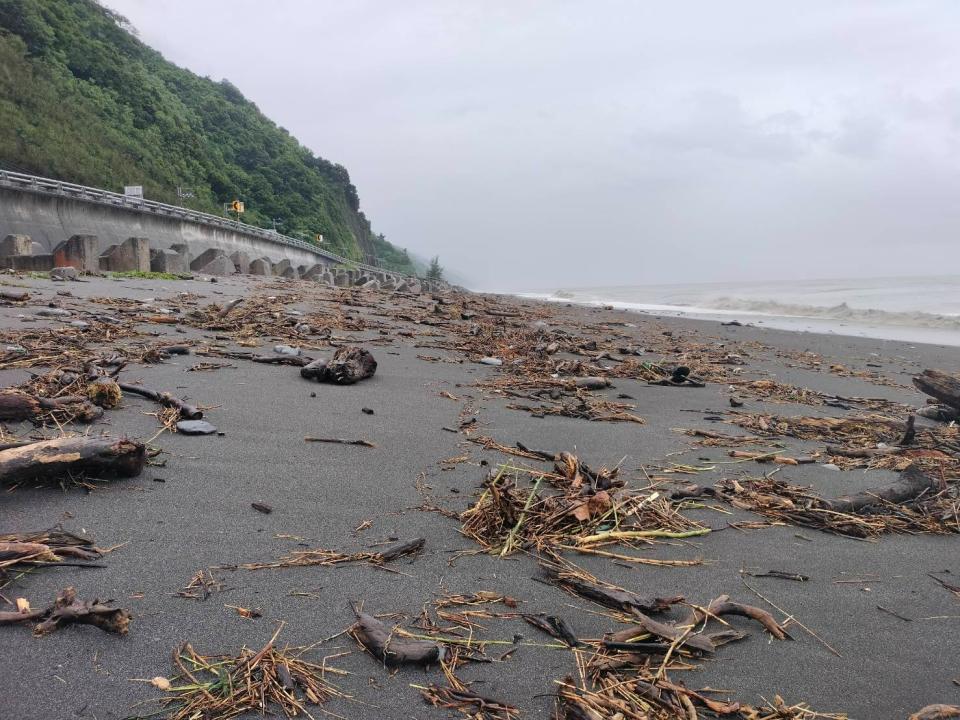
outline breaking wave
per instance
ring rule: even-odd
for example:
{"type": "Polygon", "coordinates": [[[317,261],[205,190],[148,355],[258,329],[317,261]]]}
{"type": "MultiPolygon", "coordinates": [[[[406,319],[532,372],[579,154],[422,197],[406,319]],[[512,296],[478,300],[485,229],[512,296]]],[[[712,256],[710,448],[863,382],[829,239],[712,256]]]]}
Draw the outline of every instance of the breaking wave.
{"type": "MultiPolygon", "coordinates": [[[[729,312],[741,312],[753,314],[786,317],[798,317],[840,321],[862,324],[916,327],[955,330],[960,330],[960,315],[930,313],[917,311],[899,312],[868,308],[855,308],[843,303],[829,307],[809,305],[784,303],[768,300],[760,300],[729,297],[720,297],[715,299],[697,301],[698,307],[729,312]]],[[[682,305],[676,305],[678,310],[682,309],[682,305]]]]}

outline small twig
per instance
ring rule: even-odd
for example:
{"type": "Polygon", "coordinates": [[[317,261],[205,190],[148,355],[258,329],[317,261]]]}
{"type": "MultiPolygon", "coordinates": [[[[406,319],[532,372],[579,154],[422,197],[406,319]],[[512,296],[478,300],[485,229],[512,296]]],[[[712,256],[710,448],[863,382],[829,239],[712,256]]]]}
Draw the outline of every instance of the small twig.
{"type": "Polygon", "coordinates": [[[359,446],[371,448],[376,448],[375,444],[369,441],[362,439],[356,440],[352,440],[336,438],[327,438],[311,437],[309,436],[304,438],[306,442],[312,442],[347,445],[359,446]]]}
{"type": "Polygon", "coordinates": [[[817,640],[832,653],[838,657],[843,658],[842,654],[830,645],[815,632],[806,626],[793,615],[782,609],[767,598],[745,581],[741,575],[741,583],[759,598],[768,604],[786,617],[788,621],[794,622],[805,631],[817,640]]]}

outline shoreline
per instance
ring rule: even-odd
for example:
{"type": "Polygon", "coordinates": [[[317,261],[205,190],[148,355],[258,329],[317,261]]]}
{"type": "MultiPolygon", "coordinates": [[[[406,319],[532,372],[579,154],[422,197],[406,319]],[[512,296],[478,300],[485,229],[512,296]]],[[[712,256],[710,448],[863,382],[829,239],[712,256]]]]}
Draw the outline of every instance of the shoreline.
{"type": "Polygon", "coordinates": [[[514,293],[509,296],[559,304],[571,304],[583,307],[609,307],[654,318],[667,317],[714,321],[720,323],[734,321],[793,332],[836,336],[960,347],[960,316],[956,317],[957,329],[904,324],[870,324],[862,321],[803,315],[785,315],[747,310],[709,308],[679,305],[632,303],[602,300],[579,300],[572,298],[558,297],[545,293],[514,293]]]}
{"type": "MultiPolygon", "coordinates": [[[[521,611],[561,616],[584,639],[622,627],[603,609],[544,582],[531,555],[490,556],[460,532],[460,522],[433,509],[459,513],[477,501],[486,474],[504,463],[552,473],[553,463],[503,453],[479,440],[575,454],[592,468],[617,467],[629,490],[668,492],[685,481],[708,487],[724,479],[771,473],[830,497],[886,483],[898,476],[890,470],[830,470],[819,461],[790,467],[730,459],[728,447],[699,445],[676,428],[739,433],[727,401],[734,394],[751,414],[849,417],[865,412],[780,399],[745,384],[758,379],[846,398],[875,398],[908,408],[924,404],[909,378],[928,366],[960,373],[960,360],[951,348],[664,317],[490,295],[409,296],[235,276],[217,282],[133,280],[60,283],[21,277],[32,298],[24,304],[0,308],[0,329],[7,333],[63,331],[67,324],[35,315],[52,301],[81,317],[108,309],[138,334],[95,343],[76,352],[142,352],[143,346],[190,344],[193,353],[154,363],[133,359],[121,375],[201,404],[223,436],[192,437],[164,432],[151,442],[165,452],[140,477],[99,485],[90,492],[33,483],[3,488],[0,532],[21,532],[61,524],[115,550],[104,556],[102,569],[46,568],[15,580],[2,594],[44,606],[60,588],[74,584],[81,596],[111,598],[134,614],[129,635],[119,639],[90,628],[67,628],[39,641],[24,627],[0,627],[8,651],[0,660],[0,693],[13,717],[122,718],[163,694],[138,678],[171,677],[170,651],[186,641],[205,654],[262,647],[284,622],[279,642],[305,646],[329,638],[316,651],[353,675],[335,679],[356,701],[334,700],[325,709],[356,720],[449,718],[456,712],[429,706],[411,686],[444,682],[439,669],[402,668],[394,676],[341,632],[353,622],[350,601],[410,630],[419,612],[444,594],[489,591],[518,599],[521,611]],[[531,362],[608,367],[613,386],[584,394],[588,401],[625,405],[645,423],[598,421],[515,408],[519,406],[558,407],[549,395],[518,398],[514,379],[556,384],[548,373],[512,370],[531,362]],[[339,343],[368,347],[379,363],[375,377],[348,387],[303,381],[297,368],[198,353],[204,348],[263,352],[292,341],[290,321],[314,326],[298,343],[310,357],[328,357],[339,343]],[[308,547],[353,553],[414,537],[426,539],[421,553],[378,568],[365,564],[226,571],[219,566],[268,561],[308,547]],[[708,377],[705,387],[665,387],[623,375],[628,361],[688,365],[708,377]],[[198,326],[189,314],[240,298],[257,313],[258,333],[198,326]],[[204,601],[175,596],[198,571],[210,569],[225,585],[204,601]],[[369,440],[374,448],[307,443],[305,435],[369,440]],[[180,323],[144,322],[147,306],[176,308],[180,323]],[[532,330],[562,346],[554,355],[532,354],[532,330]],[[477,363],[483,350],[504,355],[500,368],[477,363]],[[260,610],[261,618],[241,618],[233,606],[260,610]],[[250,508],[253,501],[271,506],[269,515],[250,508]],[[618,348],[646,349],[630,357],[618,348]],[[191,371],[201,362],[221,367],[191,371]]],[[[886,534],[867,542],[794,525],[758,524],[763,517],[714,499],[679,512],[712,531],[697,537],[606,550],[661,561],[702,559],[692,567],[652,566],[569,552],[569,559],[603,580],[642,595],[681,596],[702,605],[723,594],[772,611],[751,587],[818,634],[819,640],[792,624],[792,641],[774,640],[750,620],[731,618],[730,623],[750,636],[671,676],[693,687],[725,687],[720,697],[758,705],[775,697],[863,720],[901,720],[930,702],[960,703],[952,645],[960,604],[927,573],[959,575],[956,535],[886,534]],[[805,583],[741,573],[772,570],[805,574],[805,583]],[[916,668],[911,683],[902,683],[902,667],[916,668]],[[877,609],[878,605],[912,619],[908,622],[877,609]]],[[[497,605],[475,630],[477,637],[519,643],[488,647],[493,664],[475,663],[456,669],[477,693],[512,703],[528,718],[550,718],[557,681],[578,671],[573,653],[497,605]]],[[[150,439],[159,431],[154,403],[129,396],[92,426],[69,429],[150,439]]],[[[778,452],[792,457],[823,451],[824,442],[777,436],[778,452]]],[[[5,387],[22,383],[39,367],[0,369],[5,387]]],[[[6,424],[21,439],[38,432],[30,423],[6,424]]]]}

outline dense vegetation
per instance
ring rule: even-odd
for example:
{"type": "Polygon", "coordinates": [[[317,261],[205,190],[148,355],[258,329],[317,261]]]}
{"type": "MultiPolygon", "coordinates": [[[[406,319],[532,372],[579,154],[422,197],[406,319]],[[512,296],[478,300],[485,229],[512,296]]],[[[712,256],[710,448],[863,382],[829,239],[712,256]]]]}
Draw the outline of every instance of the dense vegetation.
{"type": "Polygon", "coordinates": [[[175,66],[134,37],[123,18],[89,0],[0,0],[0,162],[8,168],[120,191],[125,184],[143,184],[146,197],[220,214],[224,202],[238,198],[246,202],[245,222],[270,227],[275,217],[281,232],[311,240],[322,233],[325,248],[358,261],[380,257],[386,267],[413,272],[409,256],[372,232],[369,221],[360,210],[357,192],[345,168],[314,155],[267,118],[228,81],[215,82],[175,66]],[[196,195],[182,203],[177,199],[177,187],[189,188],[196,195]]]}

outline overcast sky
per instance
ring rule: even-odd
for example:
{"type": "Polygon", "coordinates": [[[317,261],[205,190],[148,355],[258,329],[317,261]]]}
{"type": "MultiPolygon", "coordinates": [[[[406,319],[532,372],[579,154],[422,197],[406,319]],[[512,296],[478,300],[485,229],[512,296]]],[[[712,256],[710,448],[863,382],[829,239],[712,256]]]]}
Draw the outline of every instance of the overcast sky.
{"type": "Polygon", "coordinates": [[[482,289],[527,289],[662,282],[960,273],[960,2],[884,2],[649,2],[484,0],[473,2],[261,0],[105,0],[134,24],[142,39],[173,61],[199,74],[232,81],[270,117],[319,155],[347,166],[375,229],[393,242],[459,271],[482,289]]]}

